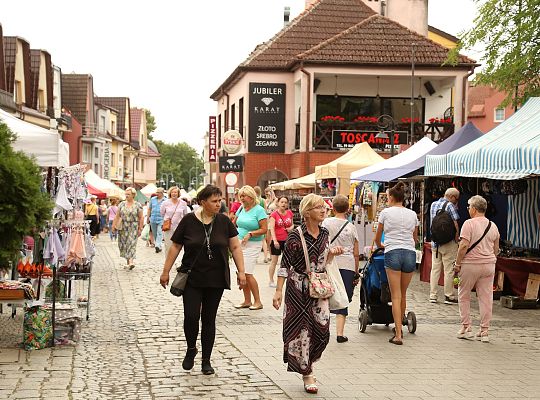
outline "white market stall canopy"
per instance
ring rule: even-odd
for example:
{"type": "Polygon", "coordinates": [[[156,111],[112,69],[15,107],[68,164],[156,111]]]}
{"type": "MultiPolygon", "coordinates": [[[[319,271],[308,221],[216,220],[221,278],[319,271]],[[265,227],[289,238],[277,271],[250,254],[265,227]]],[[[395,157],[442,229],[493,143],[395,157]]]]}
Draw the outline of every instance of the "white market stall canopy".
{"type": "Polygon", "coordinates": [[[337,159],[323,165],[315,167],[315,176],[316,180],[337,178],[344,179],[349,179],[351,172],[382,162],[385,159],[375,152],[368,143],[364,142],[356,145],[346,153],[337,159]]]}
{"type": "Polygon", "coordinates": [[[461,148],[445,155],[431,156],[426,157],[425,176],[456,176],[473,177],[503,180],[512,180],[540,174],[540,98],[536,97],[528,100],[516,113],[480,138],[461,148]]]}
{"type": "Polygon", "coordinates": [[[415,160],[397,168],[385,168],[379,171],[363,176],[363,179],[367,181],[388,182],[407,175],[420,172],[423,173],[427,155],[442,155],[458,149],[477,139],[482,136],[482,132],[471,122],[468,123],[434,148],[427,153],[421,156],[415,160]]]}
{"type": "Polygon", "coordinates": [[[155,184],[151,183],[149,184],[148,184],[141,189],[140,190],[145,196],[149,197],[157,191],[157,187],[155,184]]]}
{"type": "Polygon", "coordinates": [[[110,181],[102,178],[97,175],[94,171],[90,169],[84,173],[84,178],[86,182],[95,188],[105,193],[109,197],[117,197],[121,199],[125,199],[124,190],[119,187],[110,181]]]}
{"type": "Polygon", "coordinates": [[[49,130],[19,119],[0,108],[0,121],[6,124],[9,128],[17,137],[12,147],[17,151],[21,151],[30,156],[34,156],[39,167],[65,167],[69,166],[69,145],[63,141],[57,131],[49,130]]]}
{"type": "Polygon", "coordinates": [[[313,173],[308,175],[290,180],[269,185],[273,190],[280,190],[280,191],[284,190],[307,189],[314,189],[316,184],[315,179],[315,173],[313,173]]]}
{"type": "Polygon", "coordinates": [[[387,168],[398,168],[414,161],[423,156],[430,151],[437,147],[437,144],[428,138],[426,136],[405,151],[374,165],[355,171],[350,174],[350,179],[359,181],[366,180],[369,175],[387,168]]]}

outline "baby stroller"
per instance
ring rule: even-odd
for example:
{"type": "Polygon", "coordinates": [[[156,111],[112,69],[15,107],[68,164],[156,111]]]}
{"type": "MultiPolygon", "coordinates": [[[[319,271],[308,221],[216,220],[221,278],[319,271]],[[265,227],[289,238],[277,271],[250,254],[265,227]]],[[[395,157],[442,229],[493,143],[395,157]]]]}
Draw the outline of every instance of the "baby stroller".
{"type": "MultiPolygon", "coordinates": [[[[366,265],[361,272],[360,300],[359,323],[359,331],[363,333],[365,332],[367,325],[378,324],[384,324],[387,326],[394,322],[392,314],[391,299],[387,276],[384,266],[384,249],[377,249],[371,255],[366,265]]],[[[408,332],[415,333],[417,324],[415,313],[410,311],[403,318],[402,326],[407,326],[408,332]]]]}

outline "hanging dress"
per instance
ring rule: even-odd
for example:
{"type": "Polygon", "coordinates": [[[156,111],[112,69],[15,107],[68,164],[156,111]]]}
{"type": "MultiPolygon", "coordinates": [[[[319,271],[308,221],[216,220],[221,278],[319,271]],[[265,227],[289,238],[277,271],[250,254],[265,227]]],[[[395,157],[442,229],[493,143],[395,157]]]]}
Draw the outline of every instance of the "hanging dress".
{"type": "Polygon", "coordinates": [[[139,202],[133,202],[130,208],[125,201],[120,203],[118,210],[122,223],[122,228],[118,234],[118,245],[121,257],[128,259],[132,259],[135,258],[138,235],[139,216],[139,211],[142,212],[142,208],[139,202]]]}
{"type": "MultiPolygon", "coordinates": [[[[330,317],[328,299],[318,299],[310,297],[305,259],[299,232],[295,229],[288,236],[278,275],[287,278],[284,299],[283,339],[284,343],[284,362],[288,364],[287,370],[305,375],[311,374],[313,362],[319,360],[329,341],[329,329],[330,317]]],[[[328,230],[322,227],[317,238],[313,238],[307,231],[306,225],[302,223],[302,228],[309,254],[309,259],[316,272],[323,272],[325,268],[325,262],[328,250],[328,230]]]]}

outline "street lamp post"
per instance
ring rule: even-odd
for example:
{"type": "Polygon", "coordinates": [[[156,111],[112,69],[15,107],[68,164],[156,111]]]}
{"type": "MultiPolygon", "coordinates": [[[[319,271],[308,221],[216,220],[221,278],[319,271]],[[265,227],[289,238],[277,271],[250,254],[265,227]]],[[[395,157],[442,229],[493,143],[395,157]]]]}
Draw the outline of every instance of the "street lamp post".
{"type": "Polygon", "coordinates": [[[198,185],[198,166],[196,163],[194,166],[190,168],[189,173],[189,185],[193,185],[192,177],[192,175],[195,179],[195,189],[197,189],[198,185]],[[192,173],[192,172],[195,168],[195,175],[193,176],[192,173]]]}
{"type": "Polygon", "coordinates": [[[415,65],[415,59],[416,43],[412,43],[411,66],[411,88],[410,111],[410,135],[406,143],[412,143],[413,139],[414,131],[414,88],[415,65]]]}
{"type": "Polygon", "coordinates": [[[172,173],[163,173],[161,176],[160,183],[163,188],[164,185],[166,190],[167,190],[171,187],[174,186],[175,182],[174,178],[172,173]]]}
{"type": "Polygon", "coordinates": [[[375,138],[390,139],[390,144],[391,148],[390,153],[392,158],[394,155],[394,149],[395,125],[395,121],[390,115],[384,114],[378,118],[377,123],[378,127],[380,131],[375,138]],[[390,133],[390,137],[388,137],[388,132],[390,133]]]}

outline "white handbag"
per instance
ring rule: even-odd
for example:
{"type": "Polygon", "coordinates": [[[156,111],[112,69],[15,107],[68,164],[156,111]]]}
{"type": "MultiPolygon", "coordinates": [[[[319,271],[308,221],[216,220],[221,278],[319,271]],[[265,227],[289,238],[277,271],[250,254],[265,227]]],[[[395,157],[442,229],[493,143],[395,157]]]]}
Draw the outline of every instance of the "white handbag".
{"type": "Polygon", "coordinates": [[[332,262],[326,265],[326,270],[330,280],[334,288],[334,293],[329,299],[329,310],[337,310],[342,309],[348,307],[349,303],[347,292],[340,273],[339,268],[335,260],[332,260],[332,262]]]}

